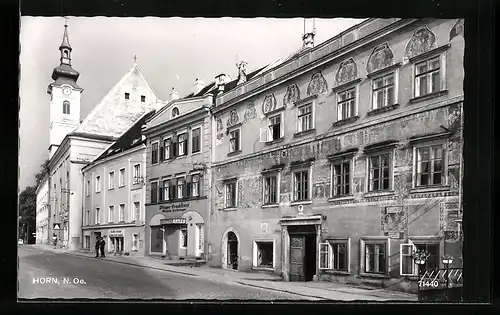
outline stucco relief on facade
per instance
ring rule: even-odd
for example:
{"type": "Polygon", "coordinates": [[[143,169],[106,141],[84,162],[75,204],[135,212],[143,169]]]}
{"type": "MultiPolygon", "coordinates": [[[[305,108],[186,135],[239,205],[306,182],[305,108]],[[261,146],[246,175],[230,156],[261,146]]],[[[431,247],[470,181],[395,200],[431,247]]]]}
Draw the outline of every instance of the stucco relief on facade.
{"type": "Polygon", "coordinates": [[[459,36],[459,35],[464,36],[464,19],[458,19],[451,29],[450,31],[449,38],[450,43],[454,37],[459,36]]]}
{"type": "Polygon", "coordinates": [[[263,101],[262,106],[262,111],[264,114],[274,110],[277,109],[277,102],[274,93],[273,93],[266,95],[263,101]]]}
{"type": "Polygon", "coordinates": [[[356,79],[358,74],[357,71],[357,67],[356,63],[353,58],[349,58],[349,59],[342,61],[340,64],[335,77],[335,85],[338,86],[354,80],[356,79]]]}
{"type": "Polygon", "coordinates": [[[441,203],[439,219],[439,225],[440,231],[445,238],[449,242],[456,242],[459,240],[458,235],[459,235],[458,230],[458,225],[456,221],[458,219],[459,211],[459,206],[458,202],[450,202],[446,203],[441,203]]]}
{"type": "Polygon", "coordinates": [[[404,207],[400,206],[390,206],[386,207],[381,207],[381,231],[392,238],[400,238],[402,233],[404,236],[407,226],[407,217],[405,214],[404,207]]]}
{"type": "Polygon", "coordinates": [[[237,111],[233,109],[233,110],[230,111],[228,120],[227,121],[227,128],[231,127],[239,123],[239,117],[237,111]]]}
{"type": "Polygon", "coordinates": [[[405,64],[413,57],[414,57],[431,50],[437,48],[436,35],[425,25],[416,29],[413,34],[406,46],[403,60],[405,64]]]}
{"type": "Polygon", "coordinates": [[[292,84],[287,87],[286,92],[283,99],[283,103],[284,107],[289,107],[287,106],[292,105],[299,100],[300,100],[300,92],[299,88],[297,84],[292,84]]]}
{"type": "Polygon", "coordinates": [[[247,104],[247,107],[244,114],[244,118],[243,122],[246,122],[255,119],[257,116],[256,109],[253,101],[252,101],[247,104]]]}
{"type": "Polygon", "coordinates": [[[382,44],[375,47],[372,52],[368,59],[367,66],[367,73],[371,73],[375,71],[383,69],[393,64],[394,64],[394,55],[392,51],[387,42],[382,44]]]}
{"type": "Polygon", "coordinates": [[[328,85],[326,80],[322,74],[321,72],[317,72],[312,75],[312,76],[307,88],[307,96],[309,96],[321,94],[326,93],[328,90],[328,85]]]}

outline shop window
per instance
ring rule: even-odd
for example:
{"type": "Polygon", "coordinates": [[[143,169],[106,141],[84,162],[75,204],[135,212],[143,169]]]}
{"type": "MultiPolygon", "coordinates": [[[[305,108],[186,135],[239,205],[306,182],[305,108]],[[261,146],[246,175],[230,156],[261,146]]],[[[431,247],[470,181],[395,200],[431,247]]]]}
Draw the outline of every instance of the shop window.
{"type": "Polygon", "coordinates": [[[253,245],[254,247],[254,253],[253,266],[257,268],[274,268],[274,240],[256,240],[253,245]]]}
{"type": "Polygon", "coordinates": [[[349,239],[333,239],[335,240],[330,240],[326,243],[320,243],[320,269],[330,269],[336,271],[349,272],[349,239]]]}

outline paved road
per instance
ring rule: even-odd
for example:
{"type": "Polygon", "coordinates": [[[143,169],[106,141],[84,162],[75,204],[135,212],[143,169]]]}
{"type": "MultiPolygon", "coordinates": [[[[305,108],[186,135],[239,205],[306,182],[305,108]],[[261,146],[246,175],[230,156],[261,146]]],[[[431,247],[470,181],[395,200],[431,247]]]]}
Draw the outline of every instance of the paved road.
{"type": "Polygon", "coordinates": [[[54,299],[67,298],[103,298],[120,299],[129,298],[152,299],[157,298],[181,300],[186,299],[216,299],[220,300],[237,299],[280,300],[301,300],[308,299],[303,296],[250,287],[230,282],[216,282],[198,277],[178,274],[169,272],[121,264],[100,259],[74,256],[46,251],[27,246],[21,246],[19,252],[19,298],[50,298],[54,299]]]}

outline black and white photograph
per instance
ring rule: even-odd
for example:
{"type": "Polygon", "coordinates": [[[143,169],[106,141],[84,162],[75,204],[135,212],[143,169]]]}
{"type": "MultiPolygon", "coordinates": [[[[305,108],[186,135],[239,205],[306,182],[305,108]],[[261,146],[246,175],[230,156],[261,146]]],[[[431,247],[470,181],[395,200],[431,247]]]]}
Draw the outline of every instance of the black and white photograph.
{"type": "Polygon", "coordinates": [[[465,18],[286,18],[88,17],[70,16],[24,16],[20,17],[18,294],[18,299],[115,299],[311,301],[360,301],[377,302],[462,301],[463,275],[463,208],[464,136],[465,18]]]}

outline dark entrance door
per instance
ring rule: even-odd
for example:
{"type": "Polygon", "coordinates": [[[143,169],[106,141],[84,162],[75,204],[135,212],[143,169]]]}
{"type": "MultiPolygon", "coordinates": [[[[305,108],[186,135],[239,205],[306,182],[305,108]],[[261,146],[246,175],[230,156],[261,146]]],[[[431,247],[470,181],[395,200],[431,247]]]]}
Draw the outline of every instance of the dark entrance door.
{"type": "Polygon", "coordinates": [[[227,237],[227,262],[228,268],[237,270],[238,268],[238,240],[236,236],[233,232],[228,232],[227,237]]]}
{"type": "Polygon", "coordinates": [[[290,281],[311,281],[316,272],[316,231],[314,225],[307,225],[303,226],[288,226],[288,232],[290,236],[290,268],[289,277],[290,281]]]}

